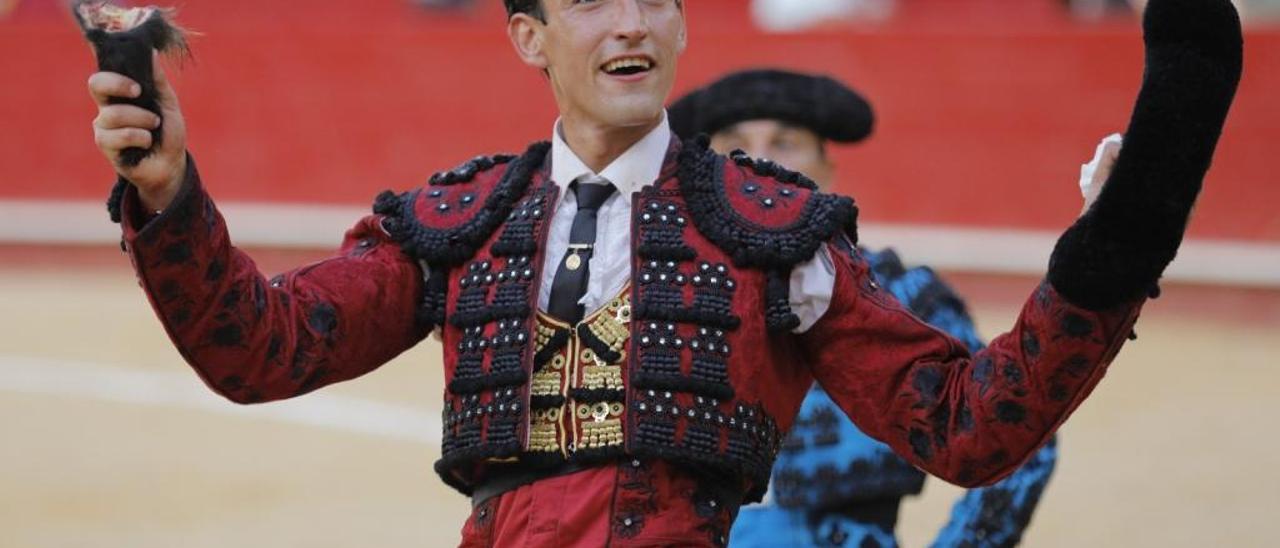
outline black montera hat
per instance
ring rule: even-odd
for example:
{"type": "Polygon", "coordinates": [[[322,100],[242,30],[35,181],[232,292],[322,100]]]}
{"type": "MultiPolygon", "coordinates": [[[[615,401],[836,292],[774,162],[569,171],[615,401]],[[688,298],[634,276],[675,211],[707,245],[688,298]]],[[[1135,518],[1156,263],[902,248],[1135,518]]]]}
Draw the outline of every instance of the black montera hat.
{"type": "Polygon", "coordinates": [[[504,4],[507,10],[508,16],[513,15],[516,13],[526,13],[535,11],[538,6],[538,0],[504,0],[504,4]]]}
{"type": "Polygon", "coordinates": [[[738,122],[761,119],[776,119],[812,130],[824,139],[848,143],[860,141],[871,133],[875,117],[868,102],[859,94],[847,86],[827,76],[811,75],[775,69],[756,69],[732,73],[677,100],[667,109],[672,130],[681,137],[688,138],[703,133],[711,134],[738,122]]]}

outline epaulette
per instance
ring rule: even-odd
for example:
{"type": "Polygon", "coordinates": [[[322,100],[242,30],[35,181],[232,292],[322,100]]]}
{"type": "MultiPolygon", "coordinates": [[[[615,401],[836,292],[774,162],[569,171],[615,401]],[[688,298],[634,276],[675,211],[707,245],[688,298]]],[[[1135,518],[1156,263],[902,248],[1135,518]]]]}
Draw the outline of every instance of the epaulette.
{"type": "Polygon", "coordinates": [[[522,156],[502,155],[477,157],[452,170],[435,174],[424,187],[400,194],[387,191],[378,196],[373,207],[374,213],[385,216],[381,225],[393,239],[399,242],[408,255],[435,268],[444,269],[458,265],[471,258],[510,214],[519,199],[524,196],[535,173],[544,161],[550,146],[546,141],[532,144],[522,156]]]}
{"type": "Polygon", "coordinates": [[[812,258],[821,245],[843,231],[856,243],[856,224],[857,210],[851,198],[818,192],[816,184],[808,178],[766,160],[755,160],[737,150],[728,159],[709,150],[704,136],[686,143],[680,152],[679,185],[690,210],[690,216],[699,231],[729,255],[737,266],[773,270],[787,270],[812,258]]]}
{"type": "Polygon", "coordinates": [[[818,192],[816,183],[802,175],[765,160],[756,160],[737,150],[727,158],[710,151],[705,135],[685,143],[680,152],[678,176],[681,192],[689,208],[690,216],[699,232],[728,254],[738,267],[763,269],[770,274],[766,294],[766,317],[771,329],[791,329],[800,322],[790,310],[788,302],[789,273],[793,267],[813,258],[819,247],[842,232],[855,244],[857,210],[852,198],[818,192]]]}

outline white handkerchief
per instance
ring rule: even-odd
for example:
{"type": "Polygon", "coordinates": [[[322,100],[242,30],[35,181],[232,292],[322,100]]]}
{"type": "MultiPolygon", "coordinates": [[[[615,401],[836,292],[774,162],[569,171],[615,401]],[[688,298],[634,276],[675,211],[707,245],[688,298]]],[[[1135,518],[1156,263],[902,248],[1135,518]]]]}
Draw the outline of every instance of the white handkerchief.
{"type": "Polygon", "coordinates": [[[1084,209],[1088,209],[1097,198],[1111,172],[1122,146],[1123,136],[1118,133],[1113,133],[1103,139],[1097,147],[1093,158],[1089,163],[1082,165],[1079,183],[1082,196],[1085,201],[1084,209]]]}

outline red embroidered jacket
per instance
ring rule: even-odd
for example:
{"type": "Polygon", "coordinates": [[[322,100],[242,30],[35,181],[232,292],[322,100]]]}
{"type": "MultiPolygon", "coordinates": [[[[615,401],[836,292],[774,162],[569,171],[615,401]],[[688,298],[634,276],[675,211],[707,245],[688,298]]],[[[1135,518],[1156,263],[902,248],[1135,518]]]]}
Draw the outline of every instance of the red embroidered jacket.
{"type": "MultiPolygon", "coordinates": [[[[975,357],[961,343],[916,319],[875,282],[854,246],[856,209],[848,198],[817,193],[809,180],[769,163],[714,155],[699,141],[674,146],[658,182],[633,195],[632,322],[622,370],[626,386],[612,394],[576,394],[571,397],[625,400],[623,446],[547,459],[528,458],[529,377],[545,363],[548,352],[534,352],[534,312],[547,224],[558,187],[548,180],[546,143],[534,145],[521,157],[478,158],[413,192],[380,196],[375,211],[349,231],[338,255],[266,281],[249,258],[232,246],[221,217],[201,184],[193,162],[179,197],[162,215],[141,226],[132,190],[123,197],[124,244],[166,332],[210,388],[236,402],[251,403],[291,397],[369,372],[422,339],[434,327],[443,331],[447,387],[444,449],[437,470],[449,484],[468,494],[495,461],[523,460],[529,466],[633,457],[659,458],[715,473],[740,485],[749,501],[761,497],[782,435],[788,429],[808,387],[815,376],[859,427],[932,474],[966,486],[993,482],[1012,470],[1043,443],[1093,389],[1132,329],[1141,299],[1103,310],[1090,310],[1068,303],[1048,282],[1036,287],[1013,328],[975,357]],[[826,245],[837,270],[833,299],[827,314],[802,336],[790,333],[797,321],[787,306],[790,268],[826,245]]],[[[578,329],[589,347],[591,333],[578,329]]]]}
{"type": "MultiPolygon", "coordinates": [[[[850,199],[817,193],[809,180],[769,163],[712,155],[703,138],[672,150],[659,181],[634,195],[632,287],[628,348],[596,348],[623,367],[624,386],[605,397],[622,399],[623,445],[598,454],[563,454],[565,460],[656,458],[718,474],[741,487],[748,501],[761,496],[781,434],[787,430],[812,377],[861,428],[928,472],[966,486],[990,483],[1011,471],[1040,446],[1092,390],[1131,331],[1142,301],[1176,253],[1239,81],[1242,46],[1238,17],[1230,2],[1170,2],[1152,2],[1145,14],[1146,68],[1123,150],[1099,199],[1057,242],[1045,282],[1033,291],[1013,328],[978,354],[913,317],[876,285],[856,250],[855,209],[850,199]],[[797,320],[788,308],[788,272],[825,245],[834,258],[835,290],[828,313],[802,336],[790,333],[797,320]]],[[[556,464],[526,458],[530,415],[529,382],[547,353],[535,353],[533,308],[547,217],[557,188],[546,180],[547,144],[534,145],[521,157],[478,158],[411,193],[380,196],[373,215],[358,222],[334,257],[265,281],[248,257],[236,250],[192,163],[178,198],[159,217],[143,223],[132,187],[119,183],[108,208],[124,223],[124,246],[157,313],[180,352],[212,389],[234,401],[248,403],[290,397],[366,373],[419,341],[433,326],[443,329],[446,357],[445,448],[437,469],[445,480],[465,493],[483,480],[490,462],[523,460],[528,466],[556,464]]]]}

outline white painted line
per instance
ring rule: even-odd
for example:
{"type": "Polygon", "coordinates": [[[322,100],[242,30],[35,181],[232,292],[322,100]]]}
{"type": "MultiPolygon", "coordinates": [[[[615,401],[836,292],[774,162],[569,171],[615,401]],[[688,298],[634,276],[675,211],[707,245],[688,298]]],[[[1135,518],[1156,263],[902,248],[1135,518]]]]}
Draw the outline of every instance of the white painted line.
{"type": "MultiPolygon", "coordinates": [[[[344,233],[361,218],[372,213],[371,208],[309,204],[276,204],[235,202],[223,203],[219,202],[218,206],[230,228],[233,239],[237,245],[277,247],[334,249],[341,244],[344,233]]],[[[0,242],[24,243],[84,244],[115,243],[120,239],[120,228],[109,221],[105,203],[61,201],[19,200],[0,200],[0,242]]]]}
{"type": "MultiPolygon", "coordinates": [[[[888,246],[895,248],[907,264],[927,264],[933,268],[968,271],[1025,274],[1041,274],[1046,271],[1050,255],[1060,233],[1047,231],[978,229],[964,227],[867,223],[859,226],[859,238],[862,244],[872,248],[888,246]]],[[[1189,239],[1183,242],[1177,257],[1165,273],[1165,280],[1264,287],[1280,287],[1280,244],[1264,244],[1231,240],[1189,239]]]]}
{"type": "MultiPolygon", "coordinates": [[[[1044,273],[1058,233],[1050,231],[969,228],[956,226],[874,223],[864,223],[859,226],[861,243],[873,248],[893,246],[908,264],[925,264],[939,269],[1036,275],[1044,273]]],[[[219,204],[237,245],[318,249],[334,249],[340,244],[344,232],[371,211],[367,208],[325,205],[228,202],[219,204]]],[[[108,222],[104,206],[100,203],[56,201],[0,201],[0,242],[41,243],[111,244],[119,239],[119,229],[108,222]]],[[[1179,255],[1166,273],[1166,280],[1280,288],[1280,243],[1260,243],[1230,240],[1193,239],[1185,241],[1179,255]]]]}
{"type": "Polygon", "coordinates": [[[322,428],[438,447],[441,441],[441,420],[439,415],[416,408],[315,392],[296,399],[251,406],[236,405],[215,395],[185,365],[175,364],[184,371],[164,372],[137,371],[103,364],[0,355],[0,392],[71,397],[147,406],[180,408],[233,416],[251,420],[267,420],[322,428]]]}

